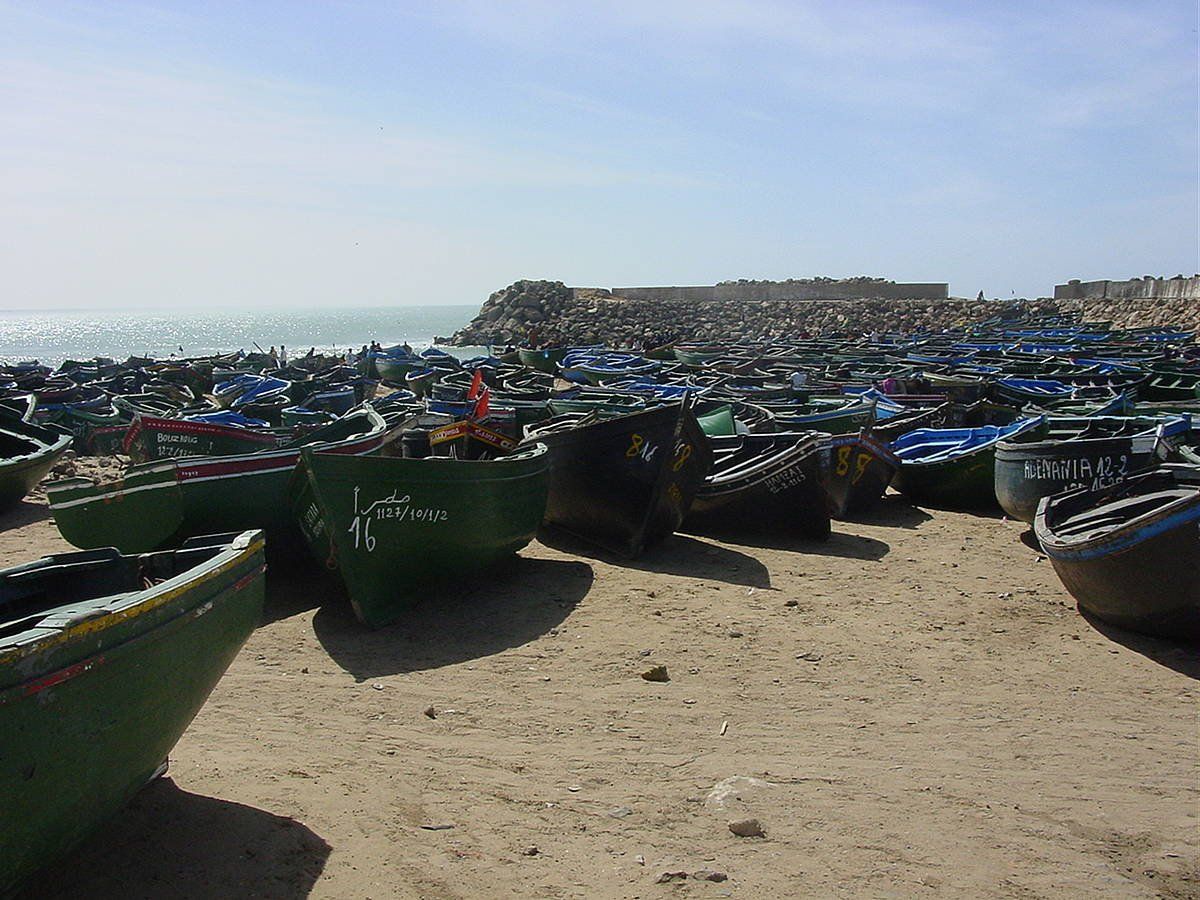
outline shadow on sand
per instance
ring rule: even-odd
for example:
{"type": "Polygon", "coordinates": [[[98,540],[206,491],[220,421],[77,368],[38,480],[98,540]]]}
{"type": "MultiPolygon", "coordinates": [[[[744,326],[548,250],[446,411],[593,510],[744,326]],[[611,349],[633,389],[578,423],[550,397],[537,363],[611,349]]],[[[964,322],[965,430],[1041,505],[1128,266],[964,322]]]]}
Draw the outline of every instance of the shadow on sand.
{"type": "Polygon", "coordinates": [[[890,545],[877,539],[833,531],[826,540],[807,538],[802,535],[783,532],[723,530],[712,529],[693,533],[738,546],[757,549],[783,550],[810,555],[857,559],[875,561],[883,558],[890,550],[890,545]]]}
{"type": "Polygon", "coordinates": [[[605,551],[562,531],[545,528],[539,534],[539,542],[563,552],[600,561],[625,568],[643,571],[692,577],[763,589],[771,589],[769,572],[761,562],[737,550],[684,534],[674,533],[633,560],[605,551]]]}
{"type": "Polygon", "coordinates": [[[0,513],[0,531],[18,528],[49,519],[52,514],[50,508],[43,504],[37,504],[26,501],[21,501],[0,513]]]}
{"type": "Polygon", "coordinates": [[[323,604],[312,621],[317,638],[335,662],[359,681],[398,673],[433,669],[493,654],[528,643],[561,623],[590,590],[594,578],[591,566],[582,561],[538,559],[518,556],[495,568],[484,577],[426,589],[424,599],[417,601],[396,624],[374,631],[356,621],[347,600],[323,604]]]}
{"type": "Polygon", "coordinates": [[[121,813],[72,853],[67,864],[52,866],[33,878],[23,896],[45,898],[112,898],[118,900],[134,897],[179,898],[246,897],[306,898],[322,871],[332,848],[320,837],[298,821],[244,805],[183,791],[168,778],[161,778],[145,787],[121,813]]]}
{"type": "Polygon", "coordinates": [[[273,550],[268,541],[266,591],[263,617],[260,626],[291,617],[316,608],[328,602],[343,603],[345,592],[338,574],[319,565],[305,547],[301,553],[298,549],[273,550]]]}
{"type": "Polygon", "coordinates": [[[845,519],[850,522],[876,526],[914,529],[933,518],[929,513],[913,505],[906,499],[899,495],[891,495],[884,498],[873,508],[852,514],[845,519]]]}
{"type": "Polygon", "coordinates": [[[1080,614],[1093,628],[1105,637],[1163,666],[1193,679],[1200,680],[1200,645],[1158,638],[1123,629],[1099,619],[1081,607],[1077,607],[1080,614]]]}

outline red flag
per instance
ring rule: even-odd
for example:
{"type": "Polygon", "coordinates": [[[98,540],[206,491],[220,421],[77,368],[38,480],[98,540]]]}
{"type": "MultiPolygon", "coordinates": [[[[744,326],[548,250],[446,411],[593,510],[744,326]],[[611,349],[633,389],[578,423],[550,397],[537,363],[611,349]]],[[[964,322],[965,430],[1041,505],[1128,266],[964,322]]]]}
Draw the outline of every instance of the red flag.
{"type": "Polygon", "coordinates": [[[472,418],[478,421],[486,418],[489,413],[489,407],[490,389],[484,388],[475,404],[472,418]]]}
{"type": "Polygon", "coordinates": [[[480,394],[483,384],[482,371],[476,368],[467,396],[467,400],[475,400],[480,394]]]}

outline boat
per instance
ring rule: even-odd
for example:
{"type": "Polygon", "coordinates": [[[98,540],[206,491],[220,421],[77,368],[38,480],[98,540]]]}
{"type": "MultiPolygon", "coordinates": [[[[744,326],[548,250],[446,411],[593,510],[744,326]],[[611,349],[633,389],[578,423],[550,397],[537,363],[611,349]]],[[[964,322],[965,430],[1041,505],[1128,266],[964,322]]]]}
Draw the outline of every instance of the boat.
{"type": "Polygon", "coordinates": [[[758,404],[774,413],[776,427],[784,431],[818,430],[831,434],[852,433],[871,426],[876,421],[876,405],[874,400],[856,398],[848,400],[813,400],[806,404],[790,404],[767,402],[758,404]]]}
{"type": "Polygon", "coordinates": [[[160,459],[245,454],[278,447],[281,442],[280,435],[267,429],[261,420],[249,420],[237,413],[223,411],[212,415],[223,417],[214,421],[196,417],[185,419],[138,415],[126,431],[122,445],[125,453],[137,463],[160,459]]]}
{"type": "Polygon", "coordinates": [[[831,515],[838,519],[845,519],[868,510],[877,505],[891,482],[900,464],[898,458],[867,429],[857,433],[832,436],[824,449],[827,487],[831,515]]]}
{"type": "Polygon", "coordinates": [[[1036,537],[1069,593],[1076,599],[1081,609],[1114,626],[1152,635],[1186,641],[1200,640],[1200,466],[1170,463],[1096,491],[1086,487],[1040,500],[1034,523],[1036,537]]]}
{"type": "Polygon", "coordinates": [[[892,484],[914,503],[955,508],[970,508],[996,505],[994,455],[997,442],[1044,427],[1044,416],[1019,420],[1006,426],[988,425],[970,428],[920,428],[903,435],[888,446],[900,462],[892,484]]]}
{"type": "Polygon", "coordinates": [[[1084,419],[1082,427],[1070,434],[1051,433],[1038,440],[1023,439],[1019,436],[998,442],[995,449],[994,486],[997,500],[1006,513],[1015,519],[1032,524],[1041,497],[1085,487],[1095,490],[1116,484],[1132,474],[1158,462],[1156,451],[1162,440],[1186,434],[1191,428],[1190,418],[1180,417],[1166,422],[1141,419],[1084,419]]]}
{"type": "Polygon", "coordinates": [[[166,758],[261,618],[264,599],[264,539],[260,532],[199,538],[174,551],[127,557],[112,549],[56,555],[0,571],[0,797],[0,895],[7,896],[40,869],[64,858],[75,846],[111,818],[138,790],[165,770],[166,758]]]}
{"type": "Polygon", "coordinates": [[[399,432],[399,423],[390,424],[374,410],[367,407],[305,435],[291,445],[257,453],[172,459],[131,466],[120,479],[97,485],[89,479],[74,478],[49,483],[45,489],[60,532],[68,542],[82,549],[113,546],[129,554],[172,546],[186,538],[204,534],[256,528],[283,538],[295,533],[295,523],[290,513],[288,483],[304,446],[349,455],[375,454],[399,432]]]}
{"type": "Polygon", "coordinates": [[[822,432],[785,433],[708,436],[713,455],[712,466],[696,494],[685,520],[688,529],[707,531],[759,531],[791,533],[822,541],[830,535],[830,515],[820,456],[830,438],[822,432]]]}
{"type": "Polygon", "coordinates": [[[569,348],[565,347],[552,347],[539,349],[522,347],[517,350],[522,365],[537,371],[553,375],[557,373],[558,365],[566,355],[569,348]]]}
{"type": "Polygon", "coordinates": [[[468,460],[437,456],[418,458],[348,456],[305,449],[292,486],[292,504],[301,530],[318,560],[340,573],[357,619],[369,627],[381,627],[399,619],[432,585],[452,583],[465,576],[483,570],[527,545],[535,536],[544,514],[548,487],[548,453],[543,445],[535,445],[512,455],[491,459],[468,460]]]}
{"type": "Polygon", "coordinates": [[[564,414],[525,428],[525,444],[544,443],[549,449],[550,480],[544,525],[560,529],[619,556],[636,557],[677,530],[711,466],[712,451],[693,414],[689,399],[604,419],[597,412],[564,414]]]}
{"type": "Polygon", "coordinates": [[[46,475],[71,446],[73,439],[72,434],[54,427],[39,426],[18,419],[0,418],[0,510],[14,505],[24,498],[46,475]]]}

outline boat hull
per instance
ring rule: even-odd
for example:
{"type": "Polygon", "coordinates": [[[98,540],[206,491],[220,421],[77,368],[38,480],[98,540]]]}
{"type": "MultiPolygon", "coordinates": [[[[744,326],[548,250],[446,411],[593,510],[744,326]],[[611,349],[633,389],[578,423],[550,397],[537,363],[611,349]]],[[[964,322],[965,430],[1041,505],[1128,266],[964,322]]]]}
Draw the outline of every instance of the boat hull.
{"type": "Polygon", "coordinates": [[[547,451],[540,445],[517,455],[489,460],[459,460],[446,458],[352,457],[306,451],[292,487],[293,507],[302,532],[318,559],[341,574],[357,618],[369,627],[380,627],[399,619],[429,585],[454,580],[486,568],[520,550],[534,538],[544,515],[548,485],[547,451]]]}
{"type": "Polygon", "coordinates": [[[1044,497],[1080,488],[1098,489],[1116,484],[1134,472],[1151,464],[1154,459],[1155,435],[1141,435],[1130,437],[1029,442],[1002,442],[995,448],[994,487],[997,501],[1007,514],[1016,519],[1032,524],[1040,501],[1044,497]]]}
{"type": "Polygon", "coordinates": [[[219,565],[187,584],[163,583],[160,600],[142,613],[132,609],[123,621],[108,622],[117,616],[84,619],[65,629],[56,646],[39,651],[36,645],[19,660],[0,658],[0,680],[6,667],[22,665],[24,678],[0,689],[0,732],[5,736],[0,771],[0,895],[5,895],[37,870],[63,856],[111,816],[161,770],[166,758],[261,618],[264,595],[262,536],[241,536],[242,543],[219,565]]]}
{"type": "Polygon", "coordinates": [[[899,462],[886,446],[865,433],[833,436],[826,450],[827,486],[831,513],[835,519],[843,519],[869,510],[877,505],[895,475],[899,462]]]}
{"type": "MultiPolygon", "coordinates": [[[[266,531],[283,543],[298,537],[289,502],[289,483],[301,455],[298,447],[243,455],[203,457],[159,461],[129,468],[122,480],[98,486],[83,478],[49,483],[45,488],[60,532],[72,545],[84,549],[113,546],[128,554],[172,546],[187,538],[205,534],[258,529],[266,531]]],[[[388,425],[376,412],[369,415],[370,430],[338,440],[312,444],[333,453],[361,456],[377,453],[398,432],[399,424],[388,425]]]]}
{"type": "Polygon", "coordinates": [[[549,492],[544,525],[556,527],[617,555],[635,557],[677,530],[711,466],[712,454],[707,441],[686,403],[653,408],[564,431],[537,434],[529,440],[546,444],[550,454],[549,492]]]}
{"type": "MultiPolygon", "coordinates": [[[[1100,491],[1081,490],[1043,499],[1039,505],[1033,528],[1060,579],[1082,610],[1117,627],[1176,640],[1200,641],[1200,491],[1192,499],[1112,529],[1095,538],[1081,541],[1063,540],[1058,532],[1060,520],[1074,509],[1094,508],[1096,500],[1161,477],[1157,471],[1129,478],[1124,484],[1100,491]]],[[[1200,469],[1191,466],[1193,483],[1200,487],[1200,469]]]]}
{"type": "Polygon", "coordinates": [[[70,447],[73,439],[71,435],[19,421],[8,421],[0,424],[0,441],[6,446],[10,443],[21,452],[0,459],[0,510],[13,506],[23,499],[45,476],[70,447]]]}
{"type": "Polygon", "coordinates": [[[136,463],[172,458],[226,456],[259,452],[279,446],[279,435],[264,429],[255,429],[176,419],[138,416],[130,426],[124,439],[124,450],[136,463]]]}
{"type": "Polygon", "coordinates": [[[710,438],[717,462],[696,495],[685,520],[687,528],[710,532],[785,532],[820,540],[827,538],[831,532],[829,507],[821,456],[825,445],[823,437],[811,433],[732,436],[710,438]],[[753,448],[762,459],[761,463],[740,467],[740,472],[723,477],[720,455],[725,447],[753,448]]]}

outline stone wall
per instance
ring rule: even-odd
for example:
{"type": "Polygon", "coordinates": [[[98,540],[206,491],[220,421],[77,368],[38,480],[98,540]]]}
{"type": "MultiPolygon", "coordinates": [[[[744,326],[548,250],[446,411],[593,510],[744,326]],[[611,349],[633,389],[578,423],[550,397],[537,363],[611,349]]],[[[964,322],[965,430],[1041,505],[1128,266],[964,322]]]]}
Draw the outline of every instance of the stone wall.
{"type": "Polygon", "coordinates": [[[1107,280],[1084,282],[1072,280],[1065,284],[1055,285],[1054,298],[1058,300],[1141,299],[1200,300],[1200,274],[1189,277],[1178,275],[1170,279],[1150,276],[1122,281],[1107,280]]]}
{"type": "Polygon", "coordinates": [[[873,297],[891,299],[923,299],[940,300],[948,298],[948,285],[944,283],[898,283],[878,278],[860,277],[847,279],[818,278],[777,281],[761,281],[745,280],[725,282],[710,286],[677,286],[615,287],[608,290],[612,296],[630,300],[659,301],[777,301],[800,300],[841,300],[873,297]]]}

